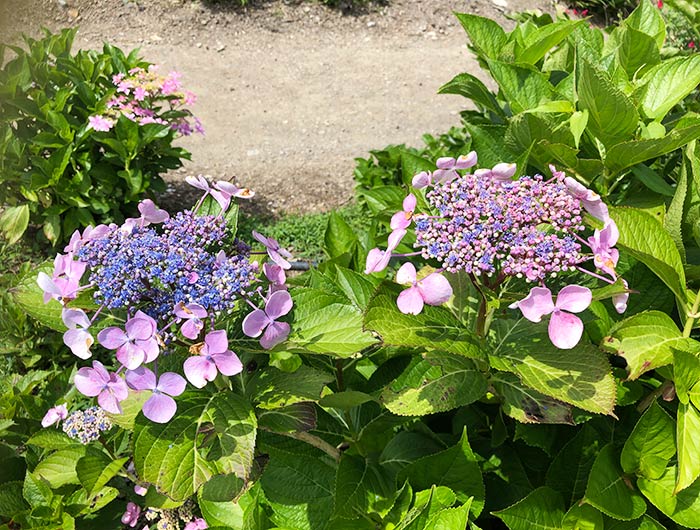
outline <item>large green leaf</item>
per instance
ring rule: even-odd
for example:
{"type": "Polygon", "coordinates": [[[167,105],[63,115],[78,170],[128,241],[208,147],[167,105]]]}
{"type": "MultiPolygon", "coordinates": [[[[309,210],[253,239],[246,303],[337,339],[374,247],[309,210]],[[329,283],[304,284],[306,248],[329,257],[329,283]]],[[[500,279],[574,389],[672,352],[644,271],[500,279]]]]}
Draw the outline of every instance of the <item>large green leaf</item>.
{"type": "Polygon", "coordinates": [[[95,451],[92,451],[87,454],[78,460],[76,467],[77,476],[87,493],[88,497],[92,497],[105,487],[110,480],[118,473],[128,460],[127,457],[114,460],[104,453],[95,451]]]}
{"type": "Polygon", "coordinates": [[[665,470],[666,466],[676,452],[674,420],[654,401],[651,406],[644,412],[626,441],[621,454],[621,466],[625,473],[638,475],[653,479],[659,478],[665,470]]]}
{"type": "Polygon", "coordinates": [[[565,511],[562,498],[559,492],[545,486],[536,489],[526,497],[515,504],[503,510],[493,513],[498,517],[512,530],[561,530],[565,511]]]}
{"type": "Polygon", "coordinates": [[[335,515],[346,518],[355,518],[366,514],[371,511],[388,510],[393,503],[393,496],[395,489],[392,477],[379,466],[361,457],[344,454],[339,462],[335,482],[335,515]]]}
{"type": "Polygon", "coordinates": [[[487,389],[487,380],[470,359],[455,355],[434,352],[425,354],[422,358],[416,356],[401,375],[382,392],[381,399],[388,410],[399,415],[418,416],[451,410],[473,402],[483,397],[487,389]]]}
{"type": "Polygon", "coordinates": [[[437,93],[444,94],[454,94],[463,96],[469,99],[476,104],[501,116],[506,116],[498,102],[490,90],[485,86],[483,82],[471,74],[467,73],[458,74],[458,75],[439,89],[437,93]]]}
{"type": "Polygon", "coordinates": [[[29,270],[10,290],[14,302],[24,311],[42,324],[54,330],[63,332],[67,329],[62,320],[62,307],[59,302],[53,299],[44,304],[43,297],[43,292],[37,283],[37,276],[39,272],[44,272],[51,276],[53,269],[53,264],[50,262],[46,262],[35,268],[29,270]]]}
{"type": "Polygon", "coordinates": [[[700,136],[700,121],[693,124],[673,129],[664,138],[634,140],[621,142],[609,148],[605,157],[605,166],[614,174],[619,173],[626,169],[635,165],[671,152],[685,145],[700,136]]]}
{"type": "Polygon", "coordinates": [[[25,203],[24,205],[7,207],[0,216],[0,230],[9,244],[13,244],[21,238],[25,231],[28,225],[30,216],[29,205],[25,203]]]}
{"type": "Polygon", "coordinates": [[[555,22],[538,28],[527,35],[524,40],[522,46],[516,46],[515,57],[516,61],[535,65],[534,64],[544,57],[546,53],[569,36],[579,26],[585,23],[585,20],[558,20],[555,22]]]}
{"type": "Polygon", "coordinates": [[[210,396],[196,393],[187,393],[177,399],[178,412],[170,422],[163,424],[153,423],[142,415],[137,416],[134,433],[134,464],[140,478],[157,486],[159,490],[176,500],[184,500],[193,494],[214,475],[234,473],[240,478],[247,479],[252,462],[256,436],[256,419],[250,403],[232,392],[223,392],[210,396]]]}
{"type": "Polygon", "coordinates": [[[628,481],[624,475],[619,463],[619,455],[612,444],[608,444],[600,451],[591,469],[585,494],[584,500],[604,513],[616,519],[627,520],[637,519],[643,515],[647,507],[644,499],[628,481]]]}
{"type": "Polygon", "coordinates": [[[677,482],[674,492],[678,492],[687,488],[696,481],[700,474],[700,459],[697,457],[700,452],[700,413],[692,403],[684,404],[680,403],[678,407],[676,437],[678,452],[678,467],[677,482]]]}
{"type": "Polygon", "coordinates": [[[299,402],[291,405],[264,411],[258,415],[258,428],[280,433],[299,432],[303,432],[311,430],[315,428],[317,419],[315,405],[309,402],[299,402]]]}
{"type": "Polygon", "coordinates": [[[591,506],[586,504],[581,505],[575,504],[568,510],[563,519],[562,524],[562,530],[604,530],[604,517],[602,513],[591,506]]]}
{"type": "Polygon", "coordinates": [[[700,351],[700,345],[694,340],[693,348],[688,351],[680,350],[673,351],[673,370],[675,390],[680,402],[687,405],[691,400],[695,403],[696,407],[700,407],[700,357],[691,351],[700,351]]]}
{"type": "Polygon", "coordinates": [[[42,478],[48,482],[52,488],[57,488],[66,484],[79,484],[78,476],[76,470],[76,465],[79,459],[84,456],[86,450],[84,446],[79,446],[56,451],[40,461],[34,470],[34,475],[42,478]]]}
{"type": "Polygon", "coordinates": [[[639,117],[634,103],[610,81],[606,74],[583,60],[579,76],[577,86],[580,110],[587,110],[589,114],[588,127],[591,132],[607,146],[611,146],[625,140],[631,139],[638,125],[639,117]]]}
{"type": "Polygon", "coordinates": [[[399,312],[396,302],[400,288],[394,284],[384,284],[370,302],[367,308],[364,325],[366,329],[372,330],[379,334],[384,345],[414,347],[436,349],[472,358],[483,358],[484,354],[477,337],[445,308],[426,305],[420,315],[407,315],[399,312]]]}
{"type": "Polygon", "coordinates": [[[633,79],[641,68],[648,68],[660,62],[659,50],[656,45],[656,41],[650,36],[640,31],[630,27],[624,27],[619,29],[620,35],[617,53],[618,60],[625,71],[629,79],[633,79]]]}
{"type": "Polygon", "coordinates": [[[294,372],[289,373],[270,367],[259,371],[252,377],[247,386],[246,390],[258,407],[265,409],[273,409],[301,402],[319,401],[321,392],[325,384],[333,380],[331,374],[303,365],[294,372]]]}
{"type": "Polygon", "coordinates": [[[638,6],[623,23],[624,26],[637,30],[646,34],[653,38],[658,48],[662,47],[666,36],[665,23],[663,18],[657,5],[652,4],[651,0],[641,0],[638,6]]]}
{"type": "Polygon", "coordinates": [[[461,502],[467,502],[469,497],[473,497],[472,508],[472,513],[478,517],[484,505],[485,493],[481,471],[476,457],[468,443],[466,428],[457,444],[441,452],[421,458],[408,465],[398,474],[397,479],[399,484],[407,480],[417,490],[430,488],[434,486],[447,486],[457,495],[457,499],[461,502]]]}
{"type": "Polygon", "coordinates": [[[534,324],[522,318],[516,322],[510,321],[501,325],[489,360],[493,368],[514,373],[519,376],[524,384],[548,396],[592,412],[607,414],[611,413],[615,403],[616,389],[610,366],[605,356],[592,345],[583,341],[572,350],[564,351],[557,348],[549,340],[546,323],[534,324]]]}
{"type": "Polygon", "coordinates": [[[683,337],[677,326],[669,316],[659,311],[646,311],[632,316],[616,324],[610,329],[609,334],[601,343],[602,348],[625,358],[627,365],[628,378],[633,380],[650,370],[672,363],[674,350],[691,350],[696,342],[683,337]]]}
{"type": "Polygon", "coordinates": [[[662,224],[650,214],[634,208],[611,208],[610,214],[616,223],[620,234],[618,245],[621,249],[643,263],[659,277],[680,300],[686,301],[685,275],[681,257],[671,237],[664,229],[662,224]]]}
{"type": "Polygon", "coordinates": [[[525,386],[514,374],[506,373],[498,373],[493,375],[491,382],[502,401],[502,409],[509,416],[523,423],[564,424],[574,424],[570,405],[552,398],[525,386]]]}
{"type": "Polygon", "coordinates": [[[370,333],[362,330],[362,312],[346,297],[313,288],[298,288],[293,291],[294,307],[294,320],[292,326],[292,332],[288,339],[287,346],[290,351],[331,354],[340,357],[347,357],[375,343],[376,339],[370,333]]]}
{"type": "Polygon", "coordinates": [[[462,13],[456,13],[455,15],[463,26],[474,48],[483,55],[490,58],[497,58],[508,39],[505,32],[498,23],[491,19],[475,15],[462,13]]]}
{"type": "Polygon", "coordinates": [[[677,468],[673,466],[666,469],[665,474],[658,479],[651,479],[639,478],[637,484],[642,493],[648,498],[650,502],[664,514],[680,525],[691,528],[700,528],[700,481],[696,481],[693,485],[677,493],[673,493],[677,482],[677,468]]]}
{"type": "Polygon", "coordinates": [[[639,99],[641,107],[648,118],[659,121],[664,118],[669,111],[695,89],[700,83],[700,55],[688,55],[666,60],[647,71],[640,81],[641,89],[639,95],[639,99]]]}
{"type": "Polygon", "coordinates": [[[533,67],[518,66],[511,64],[494,60],[488,60],[489,69],[514,113],[518,113],[538,107],[540,104],[554,99],[554,90],[546,75],[540,72],[533,67]]]}

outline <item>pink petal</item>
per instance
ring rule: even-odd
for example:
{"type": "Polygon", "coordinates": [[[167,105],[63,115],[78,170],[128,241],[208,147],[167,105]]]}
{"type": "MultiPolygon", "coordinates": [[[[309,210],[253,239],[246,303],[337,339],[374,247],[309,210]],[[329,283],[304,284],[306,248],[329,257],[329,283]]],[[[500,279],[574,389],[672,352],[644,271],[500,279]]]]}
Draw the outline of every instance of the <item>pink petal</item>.
{"type": "Polygon", "coordinates": [[[106,384],[110,381],[111,374],[105,369],[104,365],[100,362],[95,360],[92,364],[93,365],[94,377],[100,380],[106,384]]]}
{"type": "Polygon", "coordinates": [[[183,393],[186,387],[186,380],[178,374],[171,372],[166,372],[161,375],[156,388],[161,392],[173,396],[178,396],[183,393]]]}
{"type": "Polygon", "coordinates": [[[145,199],[138,204],[138,209],[145,221],[152,223],[161,223],[169,219],[169,213],[163,209],[158,208],[151,199],[145,199]]]}
{"type": "Polygon", "coordinates": [[[99,395],[106,386],[106,381],[102,381],[95,373],[95,370],[87,367],[83,367],[78,370],[74,378],[74,385],[82,394],[89,397],[93,397],[99,395]]]}
{"type": "Polygon", "coordinates": [[[117,349],[116,356],[117,360],[129,370],[134,370],[146,361],[146,354],[142,348],[135,344],[128,342],[117,349]]]}
{"type": "Polygon", "coordinates": [[[254,238],[255,239],[261,243],[266,247],[270,247],[270,243],[266,237],[254,230],[251,233],[254,238]]]}
{"type": "Polygon", "coordinates": [[[392,253],[386,252],[376,248],[370,250],[367,256],[366,263],[365,274],[369,274],[383,271],[387,266],[392,253]]]}
{"type": "Polygon", "coordinates": [[[45,292],[44,303],[47,303],[49,299],[53,296],[61,296],[62,292],[50,277],[44,272],[39,272],[37,278],[37,283],[41,288],[45,292]]]}
{"type": "Polygon", "coordinates": [[[539,287],[533,287],[527,297],[514,304],[520,309],[525,318],[533,322],[540,322],[543,316],[551,313],[554,309],[554,305],[550,289],[539,287]]]}
{"type": "Polygon", "coordinates": [[[286,281],[286,275],[283,268],[280,266],[275,264],[265,263],[263,266],[263,271],[267,279],[271,282],[279,284],[284,284],[286,281]]]}
{"type": "Polygon", "coordinates": [[[249,337],[256,337],[260,335],[265,327],[271,322],[270,320],[264,311],[260,309],[256,309],[245,317],[242,326],[244,334],[249,337]]]}
{"type": "Polygon", "coordinates": [[[606,223],[604,227],[600,232],[600,240],[601,244],[607,247],[613,247],[617,242],[619,238],[619,231],[617,227],[615,222],[610,218],[606,223]]]}
{"type": "Polygon", "coordinates": [[[78,327],[85,329],[90,328],[90,321],[88,317],[85,312],[81,309],[70,309],[64,308],[62,311],[62,318],[65,325],[70,329],[74,329],[78,327]]]}
{"type": "Polygon", "coordinates": [[[212,381],[216,378],[217,372],[215,364],[211,361],[201,356],[191,356],[184,362],[183,367],[185,375],[190,383],[197,388],[203,388],[207,383],[207,381],[212,381]]]}
{"type": "Polygon", "coordinates": [[[118,401],[122,401],[128,397],[128,387],[126,383],[122,378],[115,374],[110,374],[110,382],[108,383],[108,387],[118,401]]]}
{"type": "Polygon", "coordinates": [[[121,414],[122,411],[119,402],[113,394],[107,390],[103,390],[98,396],[97,400],[100,407],[104,410],[111,413],[116,414],[121,414]]]}
{"type": "Polygon", "coordinates": [[[276,250],[269,247],[268,246],[267,251],[268,255],[273,262],[280,266],[284,269],[291,269],[291,264],[282,256],[281,249],[276,250]]]}
{"type": "Polygon", "coordinates": [[[403,238],[406,234],[406,229],[396,229],[391,232],[388,238],[388,243],[387,252],[390,253],[394,251],[397,247],[403,238]]]}
{"type": "Polygon", "coordinates": [[[589,288],[575,285],[568,285],[562,289],[558,294],[555,307],[558,309],[568,311],[574,313],[579,313],[589,307],[592,301],[592,294],[589,288]]]}
{"type": "Polygon", "coordinates": [[[211,356],[212,359],[218,369],[223,375],[230,376],[238,374],[242,371],[243,367],[241,362],[237,355],[229,350],[222,353],[217,353],[211,356]]]}
{"type": "Polygon", "coordinates": [[[217,181],[214,185],[214,187],[222,192],[232,196],[241,191],[242,190],[230,182],[224,181],[217,181]]]}
{"type": "Polygon", "coordinates": [[[260,340],[261,346],[266,349],[270,349],[282,342],[286,339],[290,332],[290,324],[283,322],[272,322],[265,330],[260,340]]]}
{"type": "Polygon", "coordinates": [[[87,359],[91,357],[90,348],[94,342],[94,340],[91,334],[83,329],[71,329],[64,333],[63,338],[64,344],[70,348],[73,354],[82,359],[87,359]]]}
{"type": "Polygon", "coordinates": [[[138,340],[134,343],[143,350],[145,355],[145,361],[143,362],[149,363],[155,360],[158,356],[160,352],[160,347],[158,341],[155,336],[147,340],[138,340]]]}
{"type": "Polygon", "coordinates": [[[217,330],[209,333],[205,336],[206,354],[211,355],[218,353],[225,352],[228,348],[228,343],[227,334],[225,330],[217,330]]]}
{"type": "Polygon", "coordinates": [[[193,176],[189,176],[185,178],[186,182],[192,186],[196,188],[200,189],[204,191],[209,191],[210,187],[207,181],[200,175],[195,177],[193,176]]]}
{"type": "Polygon", "coordinates": [[[497,180],[510,180],[515,173],[517,169],[517,165],[512,163],[500,163],[492,168],[491,173],[491,177],[497,180]]]}
{"type": "Polygon", "coordinates": [[[454,168],[456,162],[454,158],[450,157],[440,157],[436,162],[436,164],[437,168],[445,170],[445,169],[449,170],[454,168]]]}
{"type": "Polygon", "coordinates": [[[473,175],[478,178],[490,178],[492,173],[490,169],[482,168],[481,168],[474,171],[473,175]]]}
{"type": "Polygon", "coordinates": [[[570,195],[580,200],[585,198],[588,194],[589,190],[583,185],[571,177],[567,177],[564,179],[564,183],[570,195]]]}
{"type": "Polygon", "coordinates": [[[277,291],[270,296],[266,303],[265,312],[270,320],[274,320],[289,313],[294,305],[290,294],[286,291],[277,291]]]}
{"type": "Polygon", "coordinates": [[[182,301],[174,306],[174,314],[181,318],[204,318],[208,315],[207,311],[204,307],[199,304],[193,303],[186,304],[186,305],[182,301]]]}
{"type": "Polygon", "coordinates": [[[166,423],[172,419],[176,412],[177,408],[175,400],[170,396],[160,393],[154,392],[150,398],[144,403],[142,410],[143,413],[146,418],[157,423],[166,423]]]}
{"type": "Polygon", "coordinates": [[[610,220],[608,207],[602,200],[599,199],[595,200],[582,200],[581,203],[591,216],[604,222],[610,220]]]}
{"type": "Polygon", "coordinates": [[[149,369],[142,366],[132,370],[127,370],[126,375],[126,384],[135,390],[152,390],[156,388],[156,375],[149,369]]]}
{"type": "Polygon", "coordinates": [[[407,284],[413,285],[416,281],[416,270],[413,264],[409,262],[402,265],[397,272],[396,277],[396,283],[404,285],[407,284]]]}
{"type": "Polygon", "coordinates": [[[125,327],[128,337],[132,340],[138,339],[145,340],[153,336],[155,331],[153,323],[146,319],[135,317],[126,322],[125,327]]]}
{"type": "Polygon", "coordinates": [[[227,210],[230,204],[231,200],[231,196],[227,193],[221,191],[215,190],[210,191],[211,196],[215,199],[223,211],[227,210]]]}
{"type": "Polygon", "coordinates": [[[390,228],[393,230],[404,229],[408,227],[411,223],[411,216],[410,214],[407,216],[405,211],[400,211],[393,214],[390,223],[390,228]]]}
{"type": "Polygon", "coordinates": [[[548,333],[551,341],[557,348],[564,349],[571,349],[578,343],[582,335],[584,327],[580,318],[570,313],[556,309],[552,314],[548,328],[548,333]]]}
{"type": "Polygon", "coordinates": [[[422,310],[424,305],[424,301],[418,288],[416,287],[411,287],[406,289],[399,294],[397,301],[397,305],[400,311],[405,314],[409,314],[418,315],[422,310]]]}
{"type": "Polygon", "coordinates": [[[440,305],[448,301],[451,297],[453,293],[452,288],[448,280],[442,275],[438,273],[432,273],[417,283],[417,287],[426,303],[433,306],[440,305]]]}
{"type": "Polygon", "coordinates": [[[438,169],[433,172],[432,176],[433,180],[437,183],[444,183],[454,179],[458,177],[458,173],[453,169],[444,170],[442,169],[438,169]]]}
{"type": "Polygon", "coordinates": [[[417,189],[421,189],[426,187],[431,184],[431,174],[427,172],[423,171],[415,175],[412,180],[412,186],[417,189]]]}
{"type": "Polygon", "coordinates": [[[455,169],[466,169],[472,167],[477,164],[477,155],[476,151],[472,151],[465,155],[460,155],[457,159],[455,163],[455,169]]]}
{"type": "Polygon", "coordinates": [[[203,322],[197,318],[191,318],[185,322],[181,328],[182,334],[186,337],[193,340],[197,338],[200,332],[204,326],[203,322]]]}
{"type": "Polygon", "coordinates": [[[127,342],[129,339],[125,332],[121,328],[115,327],[111,327],[104,329],[98,333],[97,338],[98,342],[107,349],[117,349],[127,342]]]}
{"type": "Polygon", "coordinates": [[[402,204],[404,212],[413,212],[415,209],[417,204],[417,200],[414,194],[411,193],[404,199],[402,204]]]}

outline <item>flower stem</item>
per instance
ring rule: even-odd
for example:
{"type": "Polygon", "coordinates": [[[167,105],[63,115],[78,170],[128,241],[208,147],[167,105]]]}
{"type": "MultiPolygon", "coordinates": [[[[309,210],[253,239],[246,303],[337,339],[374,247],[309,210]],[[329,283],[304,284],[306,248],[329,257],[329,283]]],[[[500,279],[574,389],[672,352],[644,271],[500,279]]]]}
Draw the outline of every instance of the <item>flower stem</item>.
{"type": "Polygon", "coordinates": [[[687,319],[686,320],[683,331],[683,337],[689,338],[696,319],[700,318],[700,314],[698,314],[700,307],[700,288],[697,294],[692,308],[690,312],[686,314],[687,319]]]}
{"type": "Polygon", "coordinates": [[[339,462],[341,457],[341,452],[337,448],[320,438],[307,432],[278,432],[261,426],[258,428],[305,442],[319,449],[327,454],[337,462],[339,462]]]}

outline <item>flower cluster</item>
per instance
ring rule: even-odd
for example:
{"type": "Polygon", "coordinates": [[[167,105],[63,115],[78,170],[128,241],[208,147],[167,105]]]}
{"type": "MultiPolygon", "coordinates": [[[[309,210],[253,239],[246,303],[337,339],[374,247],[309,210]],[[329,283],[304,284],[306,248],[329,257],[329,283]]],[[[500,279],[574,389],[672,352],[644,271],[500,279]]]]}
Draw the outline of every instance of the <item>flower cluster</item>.
{"type": "Polygon", "coordinates": [[[111,429],[112,423],[101,408],[97,407],[91,407],[83,411],[80,410],[73,412],[64,419],[62,430],[71,438],[77,440],[84,444],[86,444],[99,438],[101,432],[111,429]]]}
{"type": "Polygon", "coordinates": [[[190,91],[182,90],[179,72],[173,71],[165,76],[159,74],[157,66],[152,65],[147,69],[137,67],[129,70],[128,74],[120,73],[113,76],[112,81],[115,88],[115,94],[107,103],[106,113],[90,116],[88,128],[104,132],[109,131],[114,125],[119,116],[123,115],[141,125],[155,123],[169,126],[181,135],[191,135],[194,131],[203,135],[204,131],[200,120],[183,107],[195,104],[196,96],[190,91]]]}
{"type": "MultiPolygon", "coordinates": [[[[438,159],[436,171],[419,173],[413,179],[413,188],[424,191],[429,212],[417,212],[418,199],[412,192],[405,198],[402,210],[393,215],[387,250],[374,249],[369,252],[365,272],[369,274],[386,268],[410,226],[414,226],[417,251],[403,256],[421,255],[424,259],[437,261],[439,268],[420,280],[412,264],[406,263],[397,271],[396,282],[408,285],[396,301],[401,312],[409,314],[418,314],[425,304],[439,305],[449,300],[453,292],[443,273],[466,272],[475,283],[480,279],[490,290],[500,286],[506,279],[514,277],[538,284],[527,297],[510,307],[521,309],[524,317],[536,322],[551,314],[549,333],[552,342],[559,348],[572,348],[579,341],[583,331],[582,321],[573,314],[584,310],[591,304],[592,294],[589,288],[571,285],[562,289],[555,303],[545,281],[565,273],[580,271],[611,283],[617,280],[615,269],[620,254],[614,247],[619,236],[617,228],[600,196],[550,165],[554,177],[547,179],[541,175],[515,177],[516,164],[500,163],[493,167],[466,171],[477,164],[477,154],[472,152],[456,159],[447,157],[438,159]],[[602,222],[604,226],[585,238],[584,213],[602,222]],[[609,277],[600,276],[582,266],[591,260],[596,269],[609,277]]],[[[615,308],[620,312],[625,311],[628,292],[612,297],[615,308]]]]}
{"type": "MultiPolygon", "coordinates": [[[[55,258],[53,274],[40,273],[37,281],[44,291],[46,302],[56,298],[63,306],[62,317],[67,328],[63,341],[78,358],[90,359],[95,343],[113,353],[119,367],[115,373],[97,360],[77,371],[73,384],[83,395],[96,398],[101,410],[114,414],[122,413],[121,404],[132,391],[149,393],[142,409],[144,416],[155,422],[166,423],[177,413],[176,398],[186,390],[187,382],[200,389],[221,375],[234,376],[243,370],[241,360],[230,348],[226,329],[217,329],[217,319],[248,305],[254,310],[243,321],[243,332],[250,337],[259,337],[262,347],[269,349],[286,339],[290,331],[289,324],[279,320],[292,309],[292,299],[287,291],[285,269],[291,267],[286,258],[292,257],[274,240],[254,233],[266,250],[252,253],[249,246],[239,240],[229,241],[225,214],[233,197],[248,198],[253,193],[223,180],[212,185],[201,176],[187,180],[205,193],[193,209],[171,216],[148,199],[139,204],[140,217],[128,219],[121,225],[89,227],[81,234],[77,231],[62,253],[55,258]],[[178,352],[188,355],[182,365],[183,376],[175,372],[158,373],[157,364],[159,357],[178,352]],[[82,289],[91,289],[98,308],[91,317],[83,309],[67,306],[82,289]],[[206,199],[221,206],[219,215],[197,214],[206,199]],[[124,324],[96,328],[96,319],[109,313],[124,324]],[[271,261],[261,266],[250,258],[255,253],[268,255],[271,261]]],[[[68,412],[65,404],[50,410],[42,423],[48,426],[66,418],[68,412]]]]}
{"type": "MultiPolygon", "coordinates": [[[[179,507],[171,509],[147,508],[143,510],[138,505],[133,502],[129,502],[125,511],[121,519],[122,523],[132,528],[136,527],[141,518],[158,530],[189,530],[204,530],[208,528],[206,521],[199,517],[195,517],[193,513],[194,504],[193,500],[189,500],[179,507]],[[181,523],[184,523],[184,527],[181,527],[181,523]]],[[[143,529],[147,530],[152,526],[144,526],[143,529]]]]}

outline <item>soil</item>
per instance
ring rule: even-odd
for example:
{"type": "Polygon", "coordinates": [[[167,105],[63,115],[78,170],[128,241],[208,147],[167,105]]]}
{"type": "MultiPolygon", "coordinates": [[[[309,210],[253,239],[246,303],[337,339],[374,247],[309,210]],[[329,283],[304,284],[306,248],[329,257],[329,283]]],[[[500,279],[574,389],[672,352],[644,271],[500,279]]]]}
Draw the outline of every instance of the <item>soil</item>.
{"type": "Polygon", "coordinates": [[[199,96],[192,110],[202,121],[207,133],[178,140],[180,144],[192,152],[192,161],[167,176],[171,192],[165,199],[175,209],[189,206],[182,185],[185,175],[201,173],[219,179],[235,176],[236,183],[256,190],[255,208],[272,214],[331,210],[352,200],[354,159],[390,144],[420,145],[423,133],[442,133],[459,123],[459,113],[468,103],[458,96],[436,94],[439,87],[464,70],[486,79],[466,46],[465,34],[452,12],[469,12],[492,18],[508,29],[514,24],[506,14],[528,9],[555,10],[551,0],[390,0],[385,4],[369,3],[357,8],[343,4],[333,9],[317,3],[282,0],[258,1],[254,7],[237,8],[238,0],[221,0],[217,3],[191,0],[0,0],[0,41],[17,41],[20,33],[39,34],[42,25],[54,30],[68,26],[80,26],[75,48],[99,48],[105,40],[126,50],[139,47],[145,60],[182,72],[184,85],[199,96]]]}

